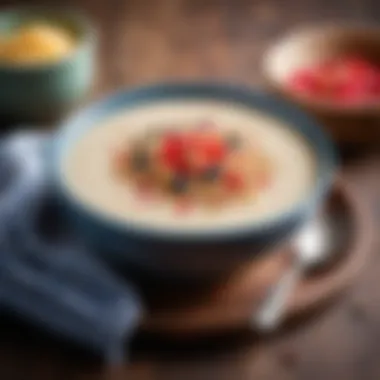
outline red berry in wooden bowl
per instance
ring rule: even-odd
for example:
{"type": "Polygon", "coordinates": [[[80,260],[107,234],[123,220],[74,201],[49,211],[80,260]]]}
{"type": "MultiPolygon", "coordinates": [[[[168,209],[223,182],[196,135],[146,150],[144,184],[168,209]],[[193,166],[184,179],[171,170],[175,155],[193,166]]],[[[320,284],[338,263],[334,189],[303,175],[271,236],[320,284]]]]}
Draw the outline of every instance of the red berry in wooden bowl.
{"type": "Polygon", "coordinates": [[[368,60],[358,57],[352,56],[350,57],[341,57],[323,62],[319,63],[312,67],[299,69],[290,76],[288,83],[291,90],[301,95],[312,97],[323,101],[327,101],[346,106],[356,105],[360,105],[376,101],[380,101],[380,67],[368,60]]]}

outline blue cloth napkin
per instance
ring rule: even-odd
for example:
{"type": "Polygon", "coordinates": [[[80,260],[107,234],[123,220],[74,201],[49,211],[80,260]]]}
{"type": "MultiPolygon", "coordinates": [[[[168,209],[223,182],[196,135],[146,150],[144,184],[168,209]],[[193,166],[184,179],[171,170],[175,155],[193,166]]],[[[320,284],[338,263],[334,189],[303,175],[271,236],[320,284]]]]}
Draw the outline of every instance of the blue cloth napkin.
{"type": "Polygon", "coordinates": [[[0,307],[7,308],[29,321],[52,332],[57,333],[89,348],[102,352],[111,360],[115,360],[122,345],[133,333],[138,325],[142,311],[141,301],[137,292],[131,285],[112,274],[94,257],[78,236],[65,224],[58,211],[54,194],[49,185],[44,160],[44,149],[50,136],[46,134],[29,132],[10,135],[0,143],[0,258],[3,262],[0,266],[0,307]],[[54,228],[54,232],[45,230],[46,225],[54,228]]]}

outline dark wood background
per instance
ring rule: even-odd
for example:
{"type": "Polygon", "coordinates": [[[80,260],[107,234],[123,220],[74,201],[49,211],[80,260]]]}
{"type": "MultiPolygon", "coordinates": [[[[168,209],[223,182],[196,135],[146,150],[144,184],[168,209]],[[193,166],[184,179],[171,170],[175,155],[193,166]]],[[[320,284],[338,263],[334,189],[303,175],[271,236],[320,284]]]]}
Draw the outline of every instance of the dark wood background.
{"type": "MultiPolygon", "coordinates": [[[[41,337],[18,327],[7,333],[2,332],[0,343],[0,378],[6,380],[93,380],[97,379],[176,380],[251,380],[284,380],[288,379],[311,380],[378,380],[380,376],[380,293],[379,289],[380,265],[377,252],[380,247],[380,241],[374,241],[371,259],[364,273],[350,292],[322,314],[292,329],[264,340],[259,340],[245,332],[237,336],[217,340],[193,347],[186,345],[164,343],[141,338],[136,343],[131,362],[121,369],[105,370],[96,362],[41,337]]],[[[314,21],[341,20],[375,22],[380,19],[380,3],[376,0],[129,0],[73,0],[64,2],[85,10],[92,17],[99,30],[99,74],[93,97],[97,97],[124,86],[131,86],[163,80],[207,78],[224,80],[254,86],[260,86],[259,67],[261,54],[271,41],[296,25],[314,21]]],[[[375,153],[347,166],[345,172],[372,209],[374,222],[380,227],[380,157],[375,153]]],[[[13,1],[0,1],[3,6],[22,3],[13,1]]],[[[57,3],[53,0],[42,3],[57,3]]],[[[24,1],[29,4],[35,1],[24,1]]]]}

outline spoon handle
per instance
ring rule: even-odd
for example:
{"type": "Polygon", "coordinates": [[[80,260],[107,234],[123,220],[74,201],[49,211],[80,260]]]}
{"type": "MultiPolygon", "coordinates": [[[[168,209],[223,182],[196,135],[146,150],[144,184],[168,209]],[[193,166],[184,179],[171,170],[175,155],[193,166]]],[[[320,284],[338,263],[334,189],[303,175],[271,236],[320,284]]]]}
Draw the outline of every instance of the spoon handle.
{"type": "Polygon", "coordinates": [[[303,272],[300,260],[296,260],[284,273],[279,280],[270,290],[268,295],[259,309],[252,317],[252,325],[257,328],[264,331],[271,331],[279,325],[284,315],[284,310],[287,305],[289,299],[303,272]]]}

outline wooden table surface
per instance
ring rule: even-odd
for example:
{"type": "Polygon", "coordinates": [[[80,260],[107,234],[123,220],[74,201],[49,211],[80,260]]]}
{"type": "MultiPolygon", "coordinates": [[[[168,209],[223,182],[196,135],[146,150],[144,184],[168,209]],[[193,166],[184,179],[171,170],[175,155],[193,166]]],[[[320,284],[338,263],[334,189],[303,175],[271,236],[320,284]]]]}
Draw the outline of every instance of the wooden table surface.
{"type": "MultiPolygon", "coordinates": [[[[131,356],[131,362],[121,369],[105,370],[99,364],[67,349],[25,332],[19,327],[17,332],[2,333],[0,344],[0,378],[6,380],[93,380],[97,379],[176,380],[229,380],[233,379],[284,380],[289,379],[312,380],[373,380],[380,379],[380,292],[378,288],[380,273],[380,261],[377,257],[380,242],[378,238],[373,244],[373,253],[364,273],[349,293],[322,314],[292,329],[261,341],[247,332],[200,345],[171,344],[144,338],[137,340],[131,356]]],[[[94,98],[121,87],[153,82],[165,79],[222,79],[247,85],[260,86],[258,71],[261,54],[270,41],[297,24],[311,21],[340,20],[377,21],[380,16],[380,3],[375,0],[197,0],[80,0],[66,1],[84,9],[92,16],[100,31],[99,73],[94,98]]],[[[372,209],[374,223],[380,227],[380,155],[372,154],[346,166],[345,171],[372,209]]],[[[16,2],[2,0],[0,4],[8,5],[16,2]]]]}

